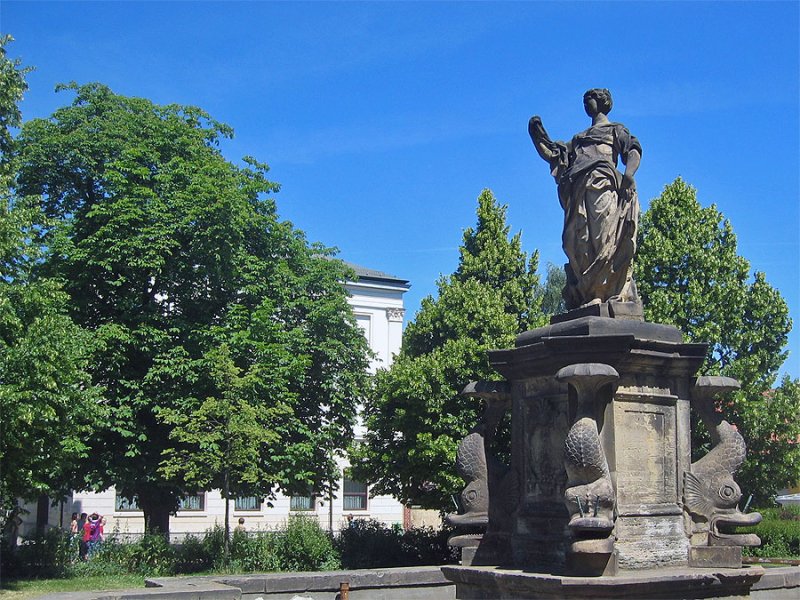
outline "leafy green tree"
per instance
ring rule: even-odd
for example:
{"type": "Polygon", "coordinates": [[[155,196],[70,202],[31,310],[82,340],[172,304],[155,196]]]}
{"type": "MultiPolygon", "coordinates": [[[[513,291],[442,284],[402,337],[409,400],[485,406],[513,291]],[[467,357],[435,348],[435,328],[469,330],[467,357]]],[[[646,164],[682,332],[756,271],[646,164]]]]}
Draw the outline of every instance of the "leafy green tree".
{"type": "Polygon", "coordinates": [[[478,199],[476,228],[465,229],[458,270],[449,277],[442,277],[438,283],[438,298],[425,298],[415,320],[407,326],[401,351],[390,369],[376,374],[374,391],[365,404],[366,440],[352,451],[351,460],[356,476],[372,483],[372,492],[392,494],[404,501],[443,510],[452,505],[451,495],[461,490],[463,483],[454,471],[457,444],[478,421],[483,409],[475,400],[461,396],[460,391],[472,380],[500,378],[488,364],[487,351],[512,345],[515,335],[543,322],[539,305],[537,267],[538,255],[528,256],[521,248],[520,233],[509,239],[509,229],[505,221],[506,207],[498,204],[490,191],[484,190],[478,199]]]}
{"type": "Polygon", "coordinates": [[[777,492],[782,489],[797,486],[800,481],[800,409],[800,380],[784,376],[779,386],[768,390],[759,395],[745,396],[737,399],[738,403],[732,407],[738,414],[747,443],[748,458],[736,477],[748,495],[752,493],[757,506],[767,507],[773,505],[772,500],[777,492]]]}
{"type": "Polygon", "coordinates": [[[120,494],[139,502],[148,530],[165,532],[182,496],[223,484],[227,473],[231,494],[250,486],[258,494],[322,485],[336,474],[331,449],[348,444],[367,363],[367,343],[354,322],[341,281],[350,274],[341,261],[330,260],[330,250],[309,243],[290,223],[280,221],[271,195],[279,187],[266,178],[268,167],[249,158],[241,168],[225,160],[217,146],[232,131],[195,106],[159,106],[145,99],[124,97],[99,84],[61,86],[75,93],[75,100],[49,117],[25,123],[21,136],[21,186],[27,193],[43,195],[45,211],[58,222],[46,231],[49,248],[46,270],[65,279],[75,319],[94,333],[99,346],[93,355],[93,380],[104,388],[111,414],[92,436],[90,461],[84,468],[84,486],[101,489],[114,485],[120,494]],[[247,419],[268,430],[258,437],[258,455],[254,457],[254,444],[241,441],[252,430],[247,419]],[[235,439],[222,440],[210,429],[222,422],[235,439]],[[231,473],[247,460],[255,459],[253,468],[232,479],[231,473]],[[226,409],[242,413],[241,418],[219,421],[226,409]]]}
{"type": "Polygon", "coordinates": [[[272,490],[263,484],[271,480],[261,457],[261,450],[280,443],[280,435],[274,430],[275,412],[282,410],[277,406],[268,406],[258,410],[259,400],[253,396],[261,382],[254,368],[245,373],[236,366],[228,346],[224,343],[221,347],[211,349],[202,360],[205,364],[202,368],[214,382],[220,396],[206,398],[190,415],[174,409],[166,408],[160,413],[163,420],[174,427],[170,435],[179,445],[165,450],[160,469],[166,477],[179,476],[200,489],[219,488],[225,501],[224,536],[223,552],[226,563],[229,556],[230,524],[229,501],[233,494],[267,496],[272,490]]]}
{"type": "MultiPolygon", "coordinates": [[[[792,384],[786,381],[780,394],[769,391],[786,356],[785,347],[791,325],[786,304],[779,292],[767,283],[763,273],[756,272],[751,279],[749,262],[737,253],[736,237],[730,224],[714,205],[704,208],[698,202],[695,189],[679,178],[663,190],[642,216],[635,273],[647,320],[672,324],[680,328],[691,342],[709,342],[709,351],[701,371],[706,374],[724,374],[738,379],[743,386],[725,410],[727,419],[739,426],[750,449],[749,457],[738,478],[744,490],[762,501],[800,475],[797,469],[796,444],[763,444],[772,438],[783,439],[786,423],[797,418],[799,405],[792,406],[792,384]],[[780,399],[770,403],[766,400],[771,394],[780,399]]],[[[705,453],[705,437],[694,439],[694,449],[705,453]]]]}
{"type": "Polygon", "coordinates": [[[566,312],[566,304],[562,294],[562,291],[566,284],[566,274],[563,268],[558,267],[551,263],[548,263],[545,283],[540,292],[541,298],[541,310],[546,315],[554,315],[566,312]]]}
{"type": "Polygon", "coordinates": [[[28,67],[23,67],[20,59],[10,59],[7,55],[7,47],[14,39],[9,35],[0,35],[0,77],[3,84],[0,90],[0,178],[3,193],[7,196],[12,186],[13,174],[13,168],[10,158],[14,141],[12,129],[17,128],[21,125],[22,118],[19,104],[28,88],[25,77],[32,69],[28,67]]]}
{"type": "Polygon", "coordinates": [[[0,38],[0,416],[0,522],[15,508],[18,498],[30,500],[40,495],[58,495],[68,487],[67,468],[86,454],[84,439],[88,434],[90,421],[104,416],[86,370],[91,342],[87,333],[78,328],[67,315],[66,307],[68,298],[57,280],[40,277],[36,270],[44,252],[41,230],[43,217],[37,206],[37,199],[17,195],[14,186],[14,138],[10,128],[19,127],[22,120],[18,105],[26,88],[25,75],[28,70],[7,56],[6,46],[12,41],[9,35],[0,38]]]}

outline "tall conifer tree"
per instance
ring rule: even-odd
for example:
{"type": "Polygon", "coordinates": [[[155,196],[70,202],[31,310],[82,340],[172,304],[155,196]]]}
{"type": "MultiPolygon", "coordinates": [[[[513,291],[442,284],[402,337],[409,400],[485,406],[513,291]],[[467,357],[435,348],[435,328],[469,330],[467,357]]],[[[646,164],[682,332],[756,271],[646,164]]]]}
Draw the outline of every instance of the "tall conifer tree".
{"type": "MultiPolygon", "coordinates": [[[[683,331],[689,341],[709,343],[709,351],[701,371],[705,374],[721,374],[737,378],[743,386],[724,407],[726,418],[739,427],[748,445],[748,458],[737,478],[744,492],[764,502],[779,489],[800,479],[800,449],[796,441],[800,433],[800,400],[797,383],[785,378],[778,390],[770,390],[787,355],[785,347],[791,326],[787,305],[778,290],[768,284],[762,272],[755,272],[751,279],[749,262],[737,252],[736,236],[730,223],[714,206],[701,207],[694,188],[679,178],[664,189],[642,216],[639,238],[639,252],[635,263],[637,283],[648,321],[673,324],[683,331]]],[[[697,455],[708,451],[707,437],[696,434],[693,444],[697,455]]]]}
{"type": "Polygon", "coordinates": [[[510,238],[505,206],[499,205],[490,190],[484,190],[478,198],[476,227],[465,229],[457,272],[438,281],[438,296],[425,298],[415,320],[406,327],[401,351],[391,368],[377,373],[374,391],[365,408],[367,435],[365,442],[353,451],[352,459],[356,475],[372,484],[373,492],[393,494],[404,501],[438,509],[452,508],[451,495],[460,491],[463,484],[453,468],[458,443],[479,420],[483,408],[476,400],[461,396],[460,391],[472,380],[501,378],[488,364],[487,351],[510,346],[517,334],[543,322],[538,294],[537,253],[529,257],[521,248],[521,237],[519,233],[510,238]]]}

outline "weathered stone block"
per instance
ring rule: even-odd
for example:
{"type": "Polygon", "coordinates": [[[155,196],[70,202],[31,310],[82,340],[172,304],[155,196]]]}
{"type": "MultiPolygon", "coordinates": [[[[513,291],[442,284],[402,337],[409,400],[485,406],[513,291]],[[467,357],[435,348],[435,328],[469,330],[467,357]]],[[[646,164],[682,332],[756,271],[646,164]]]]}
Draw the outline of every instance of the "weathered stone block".
{"type": "Polygon", "coordinates": [[[742,568],[742,548],[738,546],[694,546],[690,548],[689,561],[689,566],[699,568],[742,568]]]}

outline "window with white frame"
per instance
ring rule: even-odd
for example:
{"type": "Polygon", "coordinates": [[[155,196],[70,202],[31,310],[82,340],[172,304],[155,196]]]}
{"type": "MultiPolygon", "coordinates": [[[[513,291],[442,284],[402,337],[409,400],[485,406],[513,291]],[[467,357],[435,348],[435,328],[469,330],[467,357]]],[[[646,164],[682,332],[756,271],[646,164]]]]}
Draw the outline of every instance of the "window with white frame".
{"type": "Polygon", "coordinates": [[[315,497],[311,495],[303,496],[292,495],[290,499],[290,511],[313,511],[315,508],[315,497]]]}
{"type": "Polygon", "coordinates": [[[197,512],[205,510],[205,493],[199,493],[180,498],[177,511],[188,512],[197,512]]]}
{"type": "Polygon", "coordinates": [[[135,499],[129,499],[121,495],[117,492],[115,492],[115,512],[136,512],[140,511],[138,504],[135,499]]]}
{"type": "Polygon", "coordinates": [[[245,496],[243,497],[236,497],[234,503],[234,509],[237,511],[261,511],[262,499],[255,496],[245,496]]]}
{"type": "Polygon", "coordinates": [[[368,488],[367,484],[351,478],[348,469],[344,469],[343,497],[343,508],[345,511],[352,510],[367,510],[368,488]]]}

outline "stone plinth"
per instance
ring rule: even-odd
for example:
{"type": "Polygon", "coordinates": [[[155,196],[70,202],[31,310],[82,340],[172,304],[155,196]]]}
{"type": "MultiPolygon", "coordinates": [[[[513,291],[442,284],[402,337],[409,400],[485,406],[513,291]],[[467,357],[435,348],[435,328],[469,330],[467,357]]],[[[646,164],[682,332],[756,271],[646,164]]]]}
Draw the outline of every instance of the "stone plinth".
{"type": "Polygon", "coordinates": [[[519,502],[511,530],[511,552],[506,564],[542,573],[565,573],[570,541],[566,526],[569,519],[564,497],[567,481],[564,463],[564,441],[579,412],[595,421],[616,495],[615,549],[620,569],[645,569],[667,566],[687,566],[689,551],[689,536],[681,500],[683,474],[690,466],[689,398],[694,375],[705,357],[706,344],[684,344],[680,331],[671,326],[589,315],[523,333],[517,339],[515,348],[490,352],[490,364],[510,382],[512,397],[512,466],[519,479],[519,502]],[[582,363],[609,365],[620,377],[596,392],[592,406],[579,408],[576,391],[555,376],[561,368],[582,363]]]}

